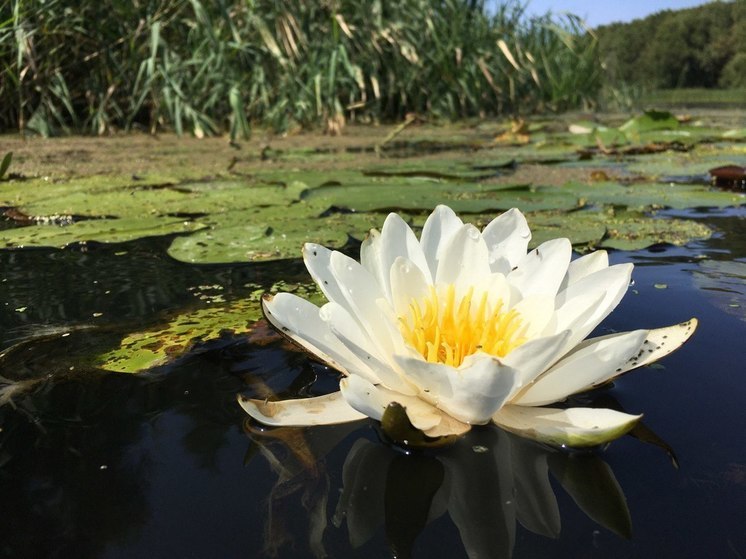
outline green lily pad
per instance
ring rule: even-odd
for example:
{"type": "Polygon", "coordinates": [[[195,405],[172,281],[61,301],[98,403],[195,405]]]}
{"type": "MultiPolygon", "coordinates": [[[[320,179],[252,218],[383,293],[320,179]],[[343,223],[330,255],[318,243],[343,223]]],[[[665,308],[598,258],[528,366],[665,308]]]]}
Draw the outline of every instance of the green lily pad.
{"type": "Polygon", "coordinates": [[[382,217],[370,214],[332,214],[326,217],[317,217],[320,212],[313,206],[302,202],[286,208],[260,208],[249,211],[239,211],[211,216],[199,221],[207,227],[193,235],[179,237],[174,240],[168,250],[168,254],[178,260],[190,263],[227,263],[241,261],[262,261],[300,257],[303,243],[312,242],[332,248],[341,248],[347,243],[351,235],[361,240],[372,227],[381,226],[382,217]]]}
{"type": "Polygon", "coordinates": [[[326,300],[314,284],[289,284],[281,280],[267,289],[258,286],[248,297],[230,302],[211,305],[207,307],[189,311],[171,317],[167,322],[125,335],[117,347],[93,357],[93,364],[98,367],[115,372],[132,373],[140,372],[170,363],[186,355],[199,353],[207,342],[214,341],[226,336],[233,337],[248,334],[258,320],[262,317],[261,298],[265,292],[287,292],[294,293],[316,304],[321,304],[326,300]]]}
{"type": "Polygon", "coordinates": [[[531,247],[536,246],[542,242],[558,237],[568,237],[578,250],[598,248],[605,248],[621,250],[640,250],[655,244],[666,243],[677,245],[682,245],[695,240],[708,239],[713,232],[706,226],[691,220],[652,217],[639,212],[627,211],[623,212],[579,211],[564,214],[550,215],[537,214],[529,217],[529,222],[532,228],[531,247]]]}
{"type": "Polygon", "coordinates": [[[304,192],[303,199],[318,206],[343,208],[358,212],[380,211],[401,209],[406,210],[429,211],[439,204],[447,204],[458,213],[481,213],[489,211],[498,211],[518,207],[525,211],[554,210],[560,209],[565,210],[578,207],[577,199],[573,194],[554,189],[535,190],[525,185],[484,185],[473,183],[454,184],[423,180],[410,179],[397,181],[382,181],[378,183],[323,186],[304,192]]]}
{"type": "Polygon", "coordinates": [[[0,245],[9,248],[42,247],[52,247],[61,248],[73,243],[95,240],[102,243],[117,243],[145,237],[192,232],[205,226],[192,221],[169,217],[154,217],[146,216],[139,218],[130,217],[121,219],[95,219],[77,222],[67,225],[43,224],[0,230],[0,245]]]}
{"type": "Polygon", "coordinates": [[[287,204],[296,199],[301,190],[295,185],[277,185],[255,184],[245,181],[211,181],[152,187],[143,187],[138,185],[102,186],[68,185],[67,190],[56,187],[44,198],[32,197],[28,201],[25,196],[16,196],[15,205],[28,216],[45,216],[54,215],[134,217],[145,215],[169,215],[200,214],[270,205],[287,204]]]}
{"type": "Polygon", "coordinates": [[[606,216],[598,212],[590,212],[583,211],[558,214],[534,214],[528,217],[530,227],[532,231],[531,249],[546,241],[556,238],[564,237],[570,239],[574,247],[578,248],[599,246],[606,234],[606,216]]]}
{"type": "Polygon", "coordinates": [[[690,220],[667,218],[645,218],[640,214],[630,212],[616,217],[606,218],[607,235],[598,246],[602,248],[610,248],[629,251],[642,249],[654,244],[665,243],[676,245],[683,245],[695,240],[704,240],[710,238],[712,230],[704,224],[690,220]]]}
{"type": "Polygon", "coordinates": [[[620,131],[629,136],[634,136],[644,132],[664,130],[674,130],[678,128],[680,124],[674,115],[666,111],[649,110],[640,115],[634,117],[629,120],[619,127],[620,131]]]}
{"type": "Polygon", "coordinates": [[[700,207],[724,207],[742,204],[746,201],[746,197],[741,193],[714,189],[708,186],[692,184],[636,183],[629,185],[623,185],[612,182],[595,182],[590,184],[573,182],[565,185],[560,188],[587,203],[602,205],[622,206],[631,209],[643,210],[647,209],[662,208],[682,209],[700,207]]]}
{"type": "Polygon", "coordinates": [[[670,152],[648,155],[635,161],[628,162],[625,166],[628,171],[637,174],[653,179],[657,177],[675,175],[686,175],[691,176],[706,175],[709,169],[730,164],[746,164],[746,151],[741,144],[724,145],[702,145],[690,152],[670,152]]]}
{"type": "Polygon", "coordinates": [[[734,129],[728,130],[722,133],[722,137],[727,139],[740,140],[746,139],[746,128],[741,128],[739,129],[734,129]]]}
{"type": "Polygon", "coordinates": [[[606,147],[629,143],[626,135],[616,128],[610,128],[595,122],[587,121],[581,121],[571,124],[569,130],[575,143],[585,146],[597,146],[599,143],[606,147]]]}
{"type": "Polygon", "coordinates": [[[165,324],[129,334],[122,339],[119,347],[98,356],[95,361],[98,366],[107,370],[126,373],[134,373],[164,365],[194,350],[200,343],[215,339],[227,333],[234,335],[247,334],[250,330],[251,324],[262,317],[258,299],[242,299],[226,305],[217,305],[178,315],[165,324]]]}

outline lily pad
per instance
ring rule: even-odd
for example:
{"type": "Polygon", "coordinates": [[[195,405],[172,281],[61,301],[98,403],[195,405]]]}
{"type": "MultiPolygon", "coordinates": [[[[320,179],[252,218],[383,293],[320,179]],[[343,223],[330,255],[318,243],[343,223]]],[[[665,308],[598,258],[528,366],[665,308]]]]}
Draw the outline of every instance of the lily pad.
{"type": "Polygon", "coordinates": [[[526,185],[483,185],[471,183],[451,184],[410,179],[409,181],[390,181],[366,184],[321,186],[304,192],[303,199],[315,205],[342,208],[358,212],[381,211],[395,209],[429,211],[439,204],[447,204],[458,213],[481,213],[489,211],[503,211],[517,206],[525,211],[554,210],[566,210],[578,207],[577,199],[573,194],[554,189],[535,190],[526,185]]]}
{"type": "Polygon", "coordinates": [[[245,261],[263,261],[299,257],[304,243],[309,242],[319,243],[330,248],[341,248],[348,242],[350,235],[361,239],[370,228],[380,225],[381,217],[369,214],[333,214],[325,218],[318,217],[319,209],[304,203],[299,203],[286,208],[270,208],[231,212],[208,217],[198,221],[206,227],[195,234],[175,238],[168,250],[168,254],[178,260],[190,263],[225,263],[245,261]]]}
{"type": "Polygon", "coordinates": [[[67,225],[43,224],[0,230],[0,244],[6,248],[51,247],[61,248],[74,243],[94,240],[103,243],[117,243],[145,237],[192,232],[205,226],[192,221],[170,217],[154,217],[146,216],[141,218],[131,217],[120,219],[95,219],[77,222],[67,225]]]}
{"type": "Polygon", "coordinates": [[[599,246],[606,234],[606,216],[598,212],[590,212],[582,211],[559,214],[535,214],[528,217],[532,231],[531,248],[536,247],[543,242],[560,237],[568,238],[576,248],[585,246],[592,247],[599,246]]]}
{"type": "Polygon", "coordinates": [[[174,315],[164,323],[127,334],[121,340],[117,347],[102,353],[93,358],[93,365],[113,372],[136,373],[168,364],[186,355],[198,353],[211,346],[205,344],[226,337],[231,340],[251,332],[258,320],[262,317],[261,298],[265,291],[294,293],[316,304],[321,304],[324,300],[323,296],[314,284],[289,284],[283,281],[279,281],[267,289],[257,285],[248,297],[225,303],[216,304],[174,315]]]}
{"type": "Polygon", "coordinates": [[[746,196],[736,192],[727,192],[696,184],[635,183],[630,185],[623,185],[613,182],[597,182],[590,184],[573,182],[560,188],[565,191],[572,194],[587,203],[602,205],[622,206],[634,210],[640,210],[662,208],[682,209],[700,207],[724,207],[742,204],[746,201],[746,196]]]}
{"type": "Polygon", "coordinates": [[[277,185],[257,184],[246,181],[209,181],[174,185],[142,186],[135,184],[116,186],[93,186],[70,184],[68,189],[60,189],[57,184],[49,196],[27,200],[23,197],[17,198],[15,205],[25,214],[31,216],[66,215],[98,217],[102,216],[125,217],[138,217],[144,215],[170,215],[201,214],[269,205],[286,204],[297,198],[300,190],[296,185],[277,185]]]}
{"type": "Polygon", "coordinates": [[[629,120],[619,127],[619,130],[629,136],[633,136],[645,132],[664,130],[674,130],[678,128],[680,124],[674,115],[666,111],[649,110],[640,115],[634,117],[629,120]]]}
{"type": "Polygon", "coordinates": [[[604,248],[610,248],[629,251],[642,249],[654,244],[665,243],[676,245],[683,245],[694,240],[706,240],[712,235],[712,230],[704,224],[695,221],[670,218],[645,218],[641,215],[634,212],[630,212],[606,220],[607,228],[607,235],[598,246],[604,248]]]}
{"type": "Polygon", "coordinates": [[[258,300],[250,298],[236,301],[226,305],[216,305],[177,315],[165,324],[129,334],[122,339],[119,347],[98,356],[95,363],[100,367],[114,372],[134,373],[164,365],[189,352],[197,351],[200,343],[215,339],[227,334],[236,335],[246,334],[250,331],[252,323],[262,317],[258,300]]]}

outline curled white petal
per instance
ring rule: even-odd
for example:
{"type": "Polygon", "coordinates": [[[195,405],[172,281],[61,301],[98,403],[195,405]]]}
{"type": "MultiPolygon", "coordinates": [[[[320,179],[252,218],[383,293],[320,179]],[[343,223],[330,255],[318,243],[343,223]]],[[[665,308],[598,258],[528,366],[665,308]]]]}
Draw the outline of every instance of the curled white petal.
{"type": "Polygon", "coordinates": [[[468,430],[469,426],[465,424],[453,422],[443,411],[414,396],[408,396],[381,386],[377,386],[355,375],[340,380],[340,389],[345,399],[349,405],[363,414],[373,419],[380,421],[387,406],[395,402],[403,406],[409,419],[413,426],[430,435],[460,434],[468,430]],[[442,432],[438,430],[442,422],[452,426],[448,432],[442,432]]]}
{"type": "Polygon", "coordinates": [[[558,446],[585,447],[598,445],[620,437],[632,429],[642,416],[627,414],[604,408],[577,408],[561,409],[510,405],[504,407],[493,417],[493,421],[500,427],[524,437],[534,439],[541,442],[558,446]]]}
{"type": "Polygon", "coordinates": [[[667,327],[650,330],[638,353],[629,359],[616,370],[614,376],[617,376],[631,370],[651,363],[669,354],[685,343],[693,334],[697,327],[698,323],[697,318],[693,318],[685,322],[667,327]]]}
{"type": "Polygon", "coordinates": [[[305,426],[328,425],[361,420],[367,417],[350,406],[342,396],[341,392],[335,392],[330,394],[317,397],[277,401],[268,401],[243,398],[239,396],[238,400],[240,405],[250,416],[266,425],[273,426],[305,426]]]}
{"type": "Polygon", "coordinates": [[[513,391],[520,379],[519,371],[504,365],[497,358],[482,354],[458,369],[441,363],[430,363],[423,360],[409,357],[397,357],[398,364],[422,390],[422,398],[432,402],[436,406],[458,420],[471,424],[483,424],[488,422],[493,414],[501,407],[513,391]]]}

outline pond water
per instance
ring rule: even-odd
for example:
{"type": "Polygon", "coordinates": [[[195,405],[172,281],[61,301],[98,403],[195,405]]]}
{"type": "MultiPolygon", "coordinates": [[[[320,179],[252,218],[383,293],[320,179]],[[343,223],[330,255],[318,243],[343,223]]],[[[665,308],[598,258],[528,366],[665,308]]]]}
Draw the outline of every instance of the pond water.
{"type": "Polygon", "coordinates": [[[256,396],[268,387],[280,396],[322,394],[336,389],[336,375],[262,330],[249,337],[225,337],[172,364],[141,375],[110,373],[85,365],[80,356],[165,312],[203,304],[198,295],[219,292],[224,299],[238,299],[283,277],[289,281],[308,281],[299,260],[262,264],[190,266],[167,257],[168,238],[111,245],[88,244],[70,248],[0,251],[0,348],[26,341],[3,361],[0,376],[29,381],[0,411],[0,492],[4,517],[0,527],[0,557],[408,557],[746,557],[743,513],[746,508],[746,391],[744,338],[746,314],[746,208],[671,213],[683,219],[700,221],[716,229],[714,238],[680,247],[661,245],[635,252],[611,252],[612,262],[635,262],[634,284],[618,308],[601,326],[598,333],[665,326],[697,316],[701,324],[693,339],[658,365],[633,372],[610,387],[584,397],[587,402],[644,414],[645,427],[603,448],[584,453],[550,449],[510,436],[496,428],[478,428],[449,450],[405,455],[382,444],[373,425],[366,422],[334,427],[262,431],[248,422],[235,395],[256,396]]]}

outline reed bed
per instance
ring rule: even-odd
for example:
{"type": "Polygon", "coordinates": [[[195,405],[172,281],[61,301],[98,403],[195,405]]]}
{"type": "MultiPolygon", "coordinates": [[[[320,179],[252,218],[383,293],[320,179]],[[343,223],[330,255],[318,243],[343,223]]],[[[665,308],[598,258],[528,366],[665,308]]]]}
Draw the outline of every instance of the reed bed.
{"type": "Polygon", "coordinates": [[[232,138],[247,136],[254,125],[280,130],[321,125],[336,132],[348,121],[372,122],[400,120],[411,112],[432,118],[455,119],[476,116],[515,115],[593,105],[601,88],[602,72],[596,37],[573,16],[525,19],[520,3],[509,1],[489,11],[481,0],[376,0],[362,4],[349,0],[215,0],[143,0],[100,2],[93,0],[6,0],[0,13],[0,130],[30,130],[46,135],[75,132],[102,134],[141,127],[154,132],[164,129],[201,136],[229,131],[232,138]]]}

